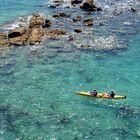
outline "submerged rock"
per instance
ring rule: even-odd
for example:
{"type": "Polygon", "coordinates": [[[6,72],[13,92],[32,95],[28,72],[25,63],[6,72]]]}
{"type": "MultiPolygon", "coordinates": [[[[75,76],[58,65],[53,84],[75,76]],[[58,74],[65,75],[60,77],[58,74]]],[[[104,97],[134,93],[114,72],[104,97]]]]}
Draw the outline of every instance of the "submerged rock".
{"type": "Polygon", "coordinates": [[[75,29],[74,31],[78,33],[81,33],[83,31],[80,29],[75,29]]]}
{"type": "Polygon", "coordinates": [[[85,45],[81,45],[80,48],[90,48],[92,47],[88,44],[83,44],[85,45]]]}
{"type": "Polygon", "coordinates": [[[54,3],[63,3],[65,1],[63,0],[53,0],[54,3]]]}
{"type": "Polygon", "coordinates": [[[52,23],[51,20],[49,20],[45,19],[45,21],[44,25],[41,26],[44,28],[51,27],[52,23]]]}
{"type": "Polygon", "coordinates": [[[71,35],[69,35],[67,40],[69,41],[73,41],[74,39],[75,38],[71,35]]]}
{"type": "Polygon", "coordinates": [[[127,106],[122,106],[124,107],[120,107],[119,112],[118,110],[117,116],[120,117],[127,119],[130,118],[130,119],[134,118],[132,119],[139,117],[139,115],[134,109],[127,106]]]}
{"type": "Polygon", "coordinates": [[[54,18],[65,17],[70,17],[70,15],[63,12],[58,13],[53,15],[54,18]]]}
{"type": "Polygon", "coordinates": [[[93,19],[87,19],[83,21],[83,24],[87,26],[92,26],[93,24],[93,19]]]}
{"type": "Polygon", "coordinates": [[[104,26],[104,23],[100,22],[99,25],[100,26],[104,26]]]}
{"type": "Polygon", "coordinates": [[[81,16],[77,16],[73,18],[73,21],[76,22],[81,21],[81,16]]]}
{"type": "Polygon", "coordinates": [[[0,108],[0,113],[7,112],[9,110],[9,106],[5,106],[1,105],[0,108]]]}
{"type": "Polygon", "coordinates": [[[113,11],[113,15],[116,16],[120,15],[121,13],[122,15],[122,11],[117,9],[114,9],[113,11]]]}
{"type": "Polygon", "coordinates": [[[130,8],[131,13],[132,12],[135,12],[138,11],[134,8],[130,8]]]}
{"type": "Polygon", "coordinates": [[[124,137],[128,137],[126,136],[130,135],[129,131],[124,128],[115,128],[111,130],[113,131],[112,132],[117,134],[119,136],[124,137]]]}
{"type": "Polygon", "coordinates": [[[66,124],[70,123],[70,119],[68,117],[64,117],[60,119],[60,123],[62,124],[66,124]]]}
{"type": "Polygon", "coordinates": [[[46,30],[45,33],[48,37],[58,37],[59,36],[67,34],[66,33],[66,31],[62,29],[56,29],[52,30],[46,30]]]}
{"type": "Polygon", "coordinates": [[[56,8],[58,6],[62,5],[64,2],[64,0],[53,0],[50,6],[50,8],[56,8]]]}
{"type": "Polygon", "coordinates": [[[54,3],[63,3],[65,1],[63,0],[53,0],[54,3]]]}
{"type": "Polygon", "coordinates": [[[121,46],[117,41],[115,37],[111,36],[107,37],[96,37],[96,38],[93,43],[93,48],[96,50],[101,50],[108,51],[110,50],[123,48],[126,46],[121,46]]]}
{"type": "Polygon", "coordinates": [[[84,0],[71,0],[71,5],[81,4],[83,1],[84,0]]]}
{"type": "Polygon", "coordinates": [[[140,138],[140,130],[138,131],[137,131],[134,133],[135,137],[140,138]]]}

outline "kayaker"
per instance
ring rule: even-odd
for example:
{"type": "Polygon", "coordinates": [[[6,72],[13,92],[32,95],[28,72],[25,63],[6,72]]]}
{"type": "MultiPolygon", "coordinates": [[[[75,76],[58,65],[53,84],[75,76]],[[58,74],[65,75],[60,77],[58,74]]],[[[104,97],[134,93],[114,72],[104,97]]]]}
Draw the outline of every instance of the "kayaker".
{"type": "Polygon", "coordinates": [[[106,93],[102,95],[105,97],[109,97],[114,98],[115,94],[114,91],[111,91],[111,93],[106,93]]]}
{"type": "Polygon", "coordinates": [[[115,94],[113,90],[112,92],[111,90],[110,97],[114,98],[115,94]]]}
{"type": "Polygon", "coordinates": [[[94,90],[94,91],[89,93],[93,96],[97,96],[97,94],[98,94],[96,90],[94,90]]]}

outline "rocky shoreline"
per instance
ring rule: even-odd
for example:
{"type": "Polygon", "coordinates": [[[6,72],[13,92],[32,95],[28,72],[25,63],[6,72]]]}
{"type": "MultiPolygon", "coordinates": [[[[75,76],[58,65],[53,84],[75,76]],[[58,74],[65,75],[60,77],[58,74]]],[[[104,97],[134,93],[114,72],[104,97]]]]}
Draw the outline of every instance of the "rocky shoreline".
{"type": "MultiPolygon", "coordinates": [[[[57,26],[57,20],[61,21],[62,19],[62,23],[65,24],[65,28],[66,27],[70,26],[64,21],[63,23],[63,18],[67,18],[67,19],[72,18],[72,19],[71,24],[76,25],[74,24],[82,25],[80,26],[86,28],[90,27],[93,28],[94,23],[93,19],[88,17],[83,19],[84,18],[80,15],[75,15],[72,13],[71,14],[63,12],[57,12],[52,15],[52,20],[44,18],[43,16],[37,13],[33,14],[29,21],[25,19],[25,21],[21,19],[21,24],[20,22],[19,27],[8,31],[8,33],[4,32],[0,32],[0,46],[3,47],[14,45],[16,46],[33,45],[41,43],[43,39],[43,37],[52,38],[57,38],[66,35],[68,43],[73,41],[73,45],[74,45],[78,48],[93,48],[97,50],[111,50],[117,48],[124,48],[124,46],[121,46],[116,44],[116,40],[115,38],[110,36],[105,38],[103,41],[101,37],[99,37],[95,40],[94,41],[94,45],[91,45],[92,43],[85,44],[77,42],[75,38],[67,31],[67,28],[64,29],[60,27],[56,28],[52,27],[52,25],[56,24],[57,26]],[[104,47],[99,47],[100,43],[104,44],[102,46],[104,47]],[[72,14],[75,16],[72,17],[72,14]]],[[[83,10],[89,14],[96,12],[102,11],[102,8],[94,5],[94,1],[92,0],[85,0],[87,1],[79,0],[71,0],[71,3],[70,3],[72,7],[76,7],[83,11],[83,10]]],[[[63,4],[65,2],[62,0],[54,0],[52,4],[51,3],[50,8],[56,8],[63,4]]],[[[78,28],[80,27],[78,26],[74,29],[69,32],[74,32],[78,34],[84,34],[82,28],[78,28]]],[[[101,23],[100,22],[99,26],[103,26],[105,24],[101,23]]],[[[114,15],[119,14],[113,10],[114,14],[113,12],[114,15]]],[[[133,7],[132,12],[136,12],[136,11],[133,7]]]]}
{"type": "Polygon", "coordinates": [[[37,44],[41,42],[44,35],[54,36],[56,35],[65,34],[65,31],[60,29],[50,30],[47,29],[47,27],[50,27],[52,23],[51,22],[50,20],[46,20],[38,14],[36,13],[35,15],[34,13],[32,17],[29,22],[30,23],[26,23],[30,26],[27,28],[21,26],[23,25],[20,25],[21,27],[10,30],[9,30],[8,34],[6,33],[0,33],[0,46],[4,46],[19,45],[32,45],[37,44]]]}

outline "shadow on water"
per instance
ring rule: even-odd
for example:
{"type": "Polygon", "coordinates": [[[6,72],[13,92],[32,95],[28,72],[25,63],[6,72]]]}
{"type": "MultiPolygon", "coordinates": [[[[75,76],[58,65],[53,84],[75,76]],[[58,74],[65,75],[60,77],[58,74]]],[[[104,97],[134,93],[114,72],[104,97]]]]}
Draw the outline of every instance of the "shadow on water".
{"type": "Polygon", "coordinates": [[[17,137],[21,137],[25,135],[23,133],[22,135],[21,128],[23,129],[26,129],[31,127],[35,127],[36,129],[40,129],[43,125],[44,127],[44,123],[39,120],[39,118],[37,118],[33,115],[30,115],[32,114],[28,112],[23,110],[15,109],[11,106],[9,105],[1,105],[0,108],[0,118],[1,122],[0,120],[1,127],[0,125],[1,131],[3,131],[3,135],[7,135],[9,134],[10,136],[12,132],[12,134],[15,138],[17,137]]]}
{"type": "Polygon", "coordinates": [[[0,66],[0,75],[1,77],[6,76],[13,75],[14,71],[13,68],[14,70],[15,64],[16,63],[10,63],[8,64],[4,64],[4,66],[0,66]]]}
{"type": "Polygon", "coordinates": [[[6,63],[0,66],[0,83],[3,84],[9,84],[7,85],[15,83],[14,75],[15,63],[13,62],[9,63],[6,63]]]}
{"type": "MultiPolygon", "coordinates": [[[[5,128],[7,133],[9,132],[16,136],[17,137],[21,137],[25,135],[20,131],[22,125],[22,129],[26,129],[32,127],[36,129],[35,131],[36,133],[36,130],[41,130],[43,134],[44,133],[52,130],[58,133],[60,133],[64,131],[64,126],[66,130],[67,128],[71,129],[71,126],[75,124],[80,126],[75,126],[76,128],[76,133],[77,134],[73,135],[73,139],[78,140],[82,139],[86,139],[101,138],[106,133],[111,133],[118,136],[120,138],[125,138],[129,137],[135,138],[134,132],[138,125],[133,122],[134,121],[139,121],[140,114],[134,109],[136,108],[132,108],[129,106],[121,105],[121,107],[118,103],[117,106],[114,102],[108,101],[103,103],[96,101],[96,99],[92,102],[90,102],[94,99],[91,99],[91,100],[84,102],[84,105],[90,106],[94,106],[94,108],[102,109],[113,113],[114,118],[120,119],[124,123],[126,123],[126,127],[123,127],[115,126],[112,128],[104,129],[99,127],[95,128],[94,125],[90,128],[84,128],[84,122],[83,114],[81,119],[81,113],[79,113],[71,115],[69,113],[61,114],[60,110],[61,106],[56,102],[52,102],[49,104],[49,108],[45,111],[44,110],[43,114],[45,117],[46,115],[45,120],[40,120],[40,116],[39,118],[37,117],[41,115],[34,115],[24,110],[20,109],[16,109],[13,107],[9,105],[6,106],[2,105],[0,107],[0,114],[3,123],[0,125],[5,128]],[[83,123],[82,125],[78,125],[82,123],[83,123]],[[131,126],[128,125],[131,124],[131,126]],[[134,128],[131,127],[136,127],[134,128]]],[[[100,114],[93,114],[90,112],[85,116],[87,120],[89,115],[90,117],[91,118],[100,118],[100,114]]],[[[78,101],[75,105],[78,107],[81,104],[77,105],[78,101]]],[[[59,137],[63,139],[62,135],[59,137]]],[[[91,122],[93,122],[92,119],[91,122]]],[[[31,133],[27,134],[28,135],[31,133]]]]}
{"type": "MultiPolygon", "coordinates": [[[[100,101],[99,103],[98,99],[92,99],[89,97],[87,97],[88,101],[83,101],[84,105],[89,106],[89,108],[91,107],[95,108],[93,110],[97,109],[98,110],[102,109],[103,110],[106,112],[106,110],[109,114],[111,113],[114,120],[122,122],[122,126],[117,125],[117,124],[113,126],[115,127],[109,128],[104,130],[107,131],[104,133],[111,133],[115,135],[116,135],[122,139],[122,138],[125,139],[131,138],[129,139],[135,139],[139,138],[139,134],[136,132],[140,130],[139,129],[140,121],[139,123],[140,117],[140,112],[136,109],[135,108],[128,105],[124,105],[124,103],[120,105],[121,104],[116,104],[116,103],[109,100],[109,101],[102,102],[100,101]]],[[[102,117],[98,114],[96,115],[94,111],[94,116],[98,118],[102,117]]],[[[104,132],[104,131],[102,128],[100,131],[102,136],[104,132]]],[[[91,134],[93,133],[94,135],[94,131],[92,132],[91,130],[91,134]]]]}

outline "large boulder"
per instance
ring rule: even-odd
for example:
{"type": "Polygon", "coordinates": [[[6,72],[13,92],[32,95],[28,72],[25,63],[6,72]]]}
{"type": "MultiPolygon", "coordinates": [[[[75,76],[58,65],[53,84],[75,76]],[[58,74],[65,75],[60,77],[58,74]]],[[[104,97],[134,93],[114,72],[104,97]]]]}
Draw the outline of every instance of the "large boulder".
{"type": "Polygon", "coordinates": [[[12,38],[21,36],[26,33],[26,28],[16,28],[14,29],[9,31],[8,36],[8,38],[12,38]]]}
{"type": "Polygon", "coordinates": [[[23,41],[21,37],[13,37],[15,38],[10,38],[9,41],[10,41],[10,45],[19,45],[17,46],[22,45],[23,45],[23,41]]]}
{"type": "Polygon", "coordinates": [[[10,31],[9,32],[8,37],[11,45],[23,45],[27,44],[27,42],[29,38],[31,31],[31,29],[21,28],[16,28],[10,31]]]}
{"type": "Polygon", "coordinates": [[[94,5],[94,1],[92,0],[87,0],[79,7],[82,9],[90,11],[101,11],[102,10],[101,7],[98,7],[94,5]]]}
{"type": "Polygon", "coordinates": [[[29,44],[32,45],[40,43],[42,40],[43,34],[44,36],[43,30],[38,28],[34,28],[31,33],[30,40],[29,39],[29,44]]]}
{"type": "Polygon", "coordinates": [[[29,25],[30,28],[36,27],[40,27],[44,25],[45,21],[45,19],[38,14],[33,14],[33,16],[30,20],[29,25]]]}
{"type": "Polygon", "coordinates": [[[80,7],[80,8],[85,9],[92,9],[94,5],[93,4],[94,1],[92,0],[86,0],[80,7]]]}

